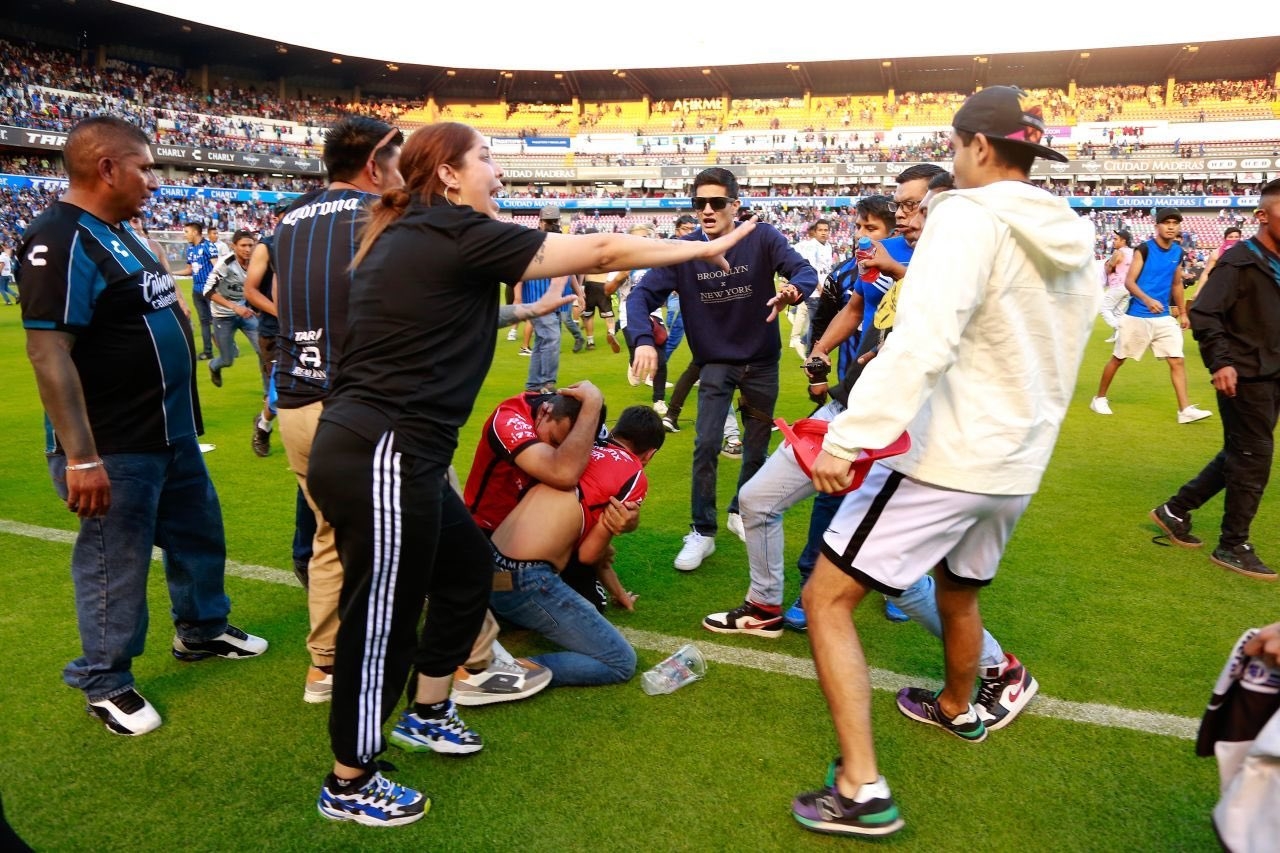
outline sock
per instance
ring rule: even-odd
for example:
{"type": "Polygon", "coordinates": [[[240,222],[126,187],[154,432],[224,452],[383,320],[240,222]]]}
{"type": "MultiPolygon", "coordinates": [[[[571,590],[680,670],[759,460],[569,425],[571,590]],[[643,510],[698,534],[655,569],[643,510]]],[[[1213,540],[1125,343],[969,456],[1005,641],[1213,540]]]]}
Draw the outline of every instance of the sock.
{"type": "Polygon", "coordinates": [[[586,337],[586,339],[589,343],[594,344],[595,338],[594,340],[594,335],[590,335],[586,337]]]}
{"type": "Polygon", "coordinates": [[[273,425],[271,421],[268,421],[260,414],[258,418],[257,424],[257,428],[268,433],[272,431],[273,425]]]}
{"type": "Polygon", "coordinates": [[[354,779],[341,779],[331,772],[326,778],[325,785],[330,791],[339,793],[344,792],[358,790],[366,784],[373,777],[373,771],[368,770],[360,776],[354,779]]]}
{"type": "Polygon", "coordinates": [[[992,667],[981,667],[980,677],[987,680],[993,680],[999,678],[1004,675],[1010,665],[1007,656],[997,665],[992,667]]]}
{"type": "Polygon", "coordinates": [[[425,719],[439,719],[445,716],[450,706],[451,702],[448,698],[440,702],[434,703],[419,703],[415,702],[414,713],[419,717],[425,719]]]}
{"type": "Polygon", "coordinates": [[[859,803],[864,803],[874,799],[888,799],[890,796],[890,790],[886,780],[883,776],[879,776],[875,782],[863,784],[850,800],[859,803]]]}

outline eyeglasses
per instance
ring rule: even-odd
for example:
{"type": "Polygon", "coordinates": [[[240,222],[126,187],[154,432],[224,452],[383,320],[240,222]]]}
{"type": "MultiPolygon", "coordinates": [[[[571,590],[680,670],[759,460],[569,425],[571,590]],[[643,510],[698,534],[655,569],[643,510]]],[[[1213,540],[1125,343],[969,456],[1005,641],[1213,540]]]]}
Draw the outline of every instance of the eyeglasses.
{"type": "Polygon", "coordinates": [[[902,212],[908,214],[912,213],[920,207],[921,200],[907,200],[902,202],[892,201],[888,203],[888,210],[893,213],[902,212]]]}
{"type": "Polygon", "coordinates": [[[712,210],[718,212],[723,210],[732,202],[738,200],[733,198],[720,196],[714,197],[695,197],[692,199],[693,209],[697,211],[702,211],[707,205],[711,206],[712,210]]]}

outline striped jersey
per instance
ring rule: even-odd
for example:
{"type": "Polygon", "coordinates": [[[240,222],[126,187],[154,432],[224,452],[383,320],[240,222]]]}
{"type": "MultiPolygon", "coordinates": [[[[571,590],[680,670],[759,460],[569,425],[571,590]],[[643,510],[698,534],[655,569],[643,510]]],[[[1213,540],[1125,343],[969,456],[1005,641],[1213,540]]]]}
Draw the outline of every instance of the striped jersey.
{"type": "Polygon", "coordinates": [[[348,303],[352,279],[350,265],[355,253],[361,216],[376,195],[353,189],[327,189],[301,199],[284,215],[274,236],[275,294],[279,331],[277,335],[278,357],[275,376],[280,408],[299,408],[327,398],[341,358],[348,320],[348,303]]]}
{"type": "MultiPolygon", "coordinates": [[[[75,205],[57,201],[29,225],[19,250],[18,277],[22,290],[23,325],[26,329],[63,331],[76,337],[70,354],[80,377],[89,421],[99,454],[154,451],[203,432],[194,371],[195,355],[190,326],[182,313],[174,280],[141,236],[123,224],[109,224],[75,205]]],[[[55,435],[49,451],[58,449],[55,435]]]]}

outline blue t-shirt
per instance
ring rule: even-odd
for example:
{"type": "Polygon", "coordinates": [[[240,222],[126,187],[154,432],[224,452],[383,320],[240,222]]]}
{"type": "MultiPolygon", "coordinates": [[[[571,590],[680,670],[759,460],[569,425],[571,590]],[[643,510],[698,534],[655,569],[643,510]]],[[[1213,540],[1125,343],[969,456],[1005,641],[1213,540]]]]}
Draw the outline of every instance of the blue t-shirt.
{"type": "Polygon", "coordinates": [[[1142,301],[1131,298],[1126,314],[1130,316],[1149,318],[1171,316],[1169,311],[1172,286],[1180,270],[1183,257],[1183,248],[1175,242],[1165,251],[1153,238],[1136,247],[1135,253],[1143,257],[1143,265],[1136,282],[1137,286],[1147,295],[1161,304],[1163,310],[1158,313],[1151,313],[1142,301]]]}
{"type": "Polygon", "coordinates": [[[214,244],[206,239],[195,245],[189,245],[186,251],[186,259],[192,270],[193,282],[199,292],[203,294],[208,277],[219,258],[218,250],[214,244]]]}

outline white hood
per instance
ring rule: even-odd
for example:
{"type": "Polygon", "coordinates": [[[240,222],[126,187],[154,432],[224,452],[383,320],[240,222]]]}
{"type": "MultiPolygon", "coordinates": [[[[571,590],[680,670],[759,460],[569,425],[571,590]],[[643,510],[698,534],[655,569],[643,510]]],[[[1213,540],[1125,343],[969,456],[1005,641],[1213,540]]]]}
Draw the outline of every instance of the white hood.
{"type": "Polygon", "coordinates": [[[833,422],[823,449],[846,459],[858,448],[888,446],[905,428],[912,437],[912,450],[885,463],[904,474],[937,486],[987,494],[1030,494],[1037,490],[1075,387],[1082,354],[1103,294],[1093,253],[1093,225],[1072,212],[1065,200],[1023,183],[1005,181],[980,188],[943,193],[931,202],[928,220],[904,281],[893,330],[879,356],[869,364],[850,394],[848,410],[833,422]]]}

